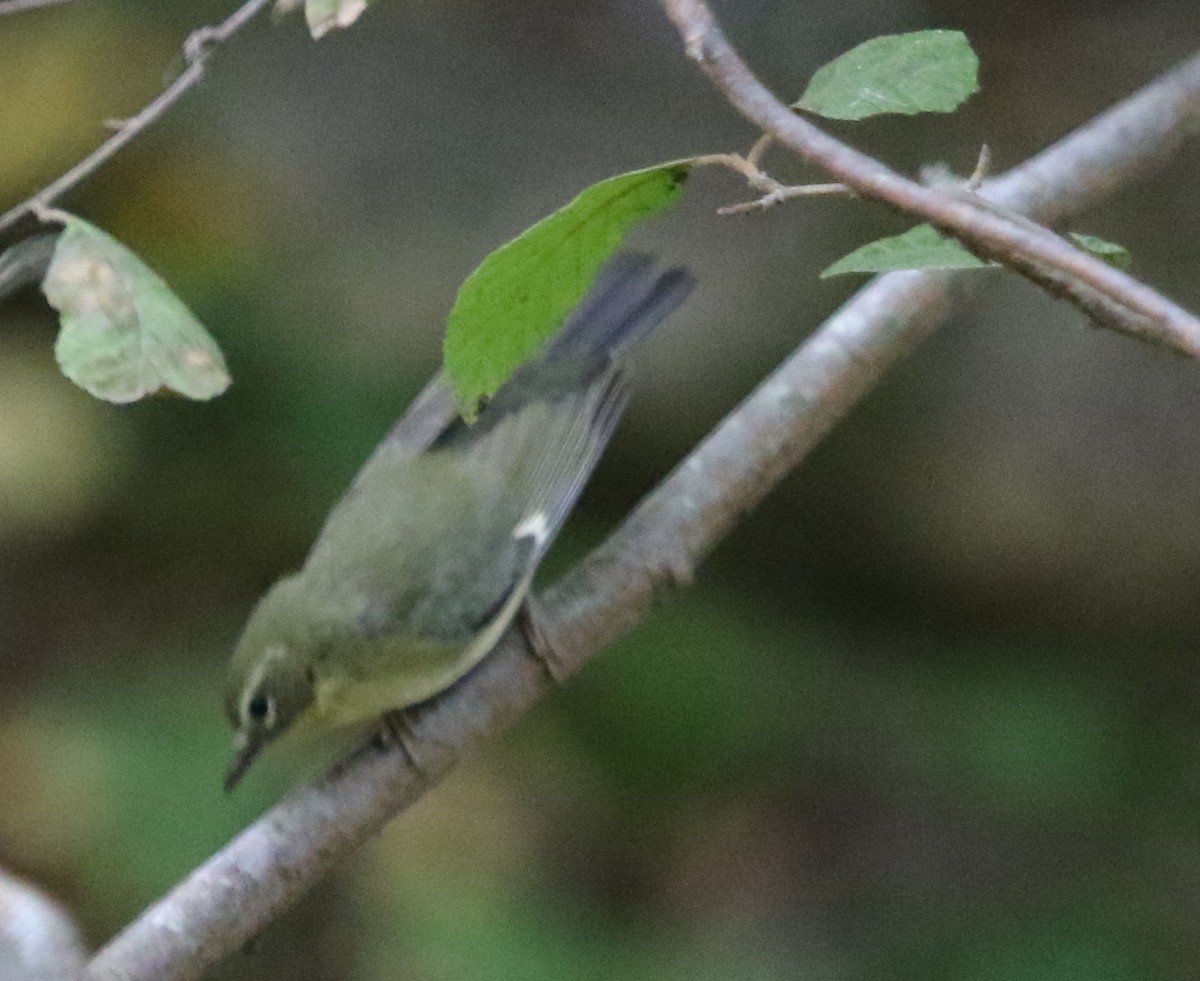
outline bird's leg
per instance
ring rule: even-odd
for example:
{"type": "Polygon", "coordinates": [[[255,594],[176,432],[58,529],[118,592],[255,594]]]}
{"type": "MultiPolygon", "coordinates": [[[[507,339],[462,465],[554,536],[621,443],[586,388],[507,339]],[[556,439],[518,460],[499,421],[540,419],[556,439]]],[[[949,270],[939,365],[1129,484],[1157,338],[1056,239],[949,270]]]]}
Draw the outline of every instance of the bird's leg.
{"type": "Polygon", "coordinates": [[[413,745],[417,738],[405,710],[396,709],[385,712],[381,717],[379,728],[374,737],[374,742],[380,749],[385,750],[395,747],[399,749],[407,759],[411,767],[425,784],[432,785],[434,782],[419,761],[413,745]]]}
{"type": "Polygon", "coordinates": [[[517,622],[527,644],[528,649],[536,660],[540,662],[552,680],[560,684],[566,681],[570,674],[555,651],[540,621],[540,617],[532,597],[526,597],[520,605],[517,616],[517,622]]]}

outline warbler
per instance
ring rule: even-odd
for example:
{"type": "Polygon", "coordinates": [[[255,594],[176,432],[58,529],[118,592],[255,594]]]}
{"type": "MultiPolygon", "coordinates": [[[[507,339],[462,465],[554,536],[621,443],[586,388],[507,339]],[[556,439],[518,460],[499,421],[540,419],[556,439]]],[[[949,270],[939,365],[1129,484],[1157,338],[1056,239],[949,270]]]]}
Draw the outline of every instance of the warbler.
{"type": "Polygon", "coordinates": [[[462,677],[489,652],[519,610],[536,571],[607,444],[627,402],[626,355],[677,307],[694,287],[690,275],[679,267],[657,272],[650,257],[627,252],[604,266],[590,291],[536,358],[519,368],[469,423],[456,416],[418,448],[385,440],[328,517],[301,569],[277,582],[256,605],[232,656],[226,692],[226,710],[237,733],[225,787],[232,789],[264,747],[287,731],[316,724],[334,726],[362,721],[427,700],[462,677]]]}

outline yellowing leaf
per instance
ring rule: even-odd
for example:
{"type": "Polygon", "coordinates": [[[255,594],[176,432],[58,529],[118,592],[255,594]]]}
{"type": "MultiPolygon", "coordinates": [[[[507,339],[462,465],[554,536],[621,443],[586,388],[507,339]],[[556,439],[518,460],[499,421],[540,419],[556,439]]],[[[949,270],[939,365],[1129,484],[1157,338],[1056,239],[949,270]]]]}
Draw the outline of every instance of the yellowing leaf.
{"type": "Polygon", "coordinates": [[[305,7],[306,20],[312,37],[318,40],[332,30],[348,28],[356,21],[368,7],[368,0],[306,0],[305,7]]]}
{"type": "Polygon", "coordinates": [[[210,335],[160,278],[119,242],[83,220],[57,212],[53,214],[66,222],[41,288],[49,301],[60,312],[61,328],[54,351],[65,376],[98,398],[117,403],[131,402],[166,388],[192,399],[206,400],[223,392],[231,382],[221,352],[210,335]]]}

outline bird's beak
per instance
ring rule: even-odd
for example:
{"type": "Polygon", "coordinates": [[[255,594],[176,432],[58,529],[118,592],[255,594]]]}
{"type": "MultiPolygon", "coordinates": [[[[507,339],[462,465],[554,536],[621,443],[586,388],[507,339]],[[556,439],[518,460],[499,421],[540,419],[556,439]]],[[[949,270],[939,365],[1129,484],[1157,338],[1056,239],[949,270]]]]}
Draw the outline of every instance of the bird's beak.
{"type": "Polygon", "coordinates": [[[265,744],[262,740],[253,740],[246,732],[238,732],[234,738],[234,756],[224,781],[224,788],[227,793],[234,789],[254,761],[265,744]]]}

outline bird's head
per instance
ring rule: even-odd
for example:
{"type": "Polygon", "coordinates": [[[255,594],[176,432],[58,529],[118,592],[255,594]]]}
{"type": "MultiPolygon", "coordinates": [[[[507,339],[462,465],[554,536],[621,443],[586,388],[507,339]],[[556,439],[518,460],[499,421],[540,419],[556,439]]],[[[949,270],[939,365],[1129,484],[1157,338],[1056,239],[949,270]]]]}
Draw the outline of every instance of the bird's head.
{"type": "Polygon", "coordinates": [[[258,604],[243,633],[231,662],[225,697],[226,711],[235,730],[233,760],[224,782],[229,791],[237,784],[264,747],[290,728],[306,713],[314,701],[315,687],[310,646],[300,625],[305,612],[297,578],[291,577],[276,584],[258,604]]]}

